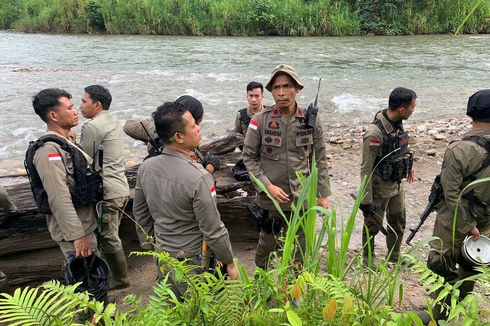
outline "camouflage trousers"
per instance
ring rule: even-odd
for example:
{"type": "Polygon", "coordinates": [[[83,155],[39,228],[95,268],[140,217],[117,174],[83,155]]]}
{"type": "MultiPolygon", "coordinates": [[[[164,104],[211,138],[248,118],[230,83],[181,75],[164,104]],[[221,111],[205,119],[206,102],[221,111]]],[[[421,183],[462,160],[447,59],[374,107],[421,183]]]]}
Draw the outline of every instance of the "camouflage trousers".
{"type": "Polygon", "coordinates": [[[120,197],[103,201],[103,217],[102,230],[99,241],[100,241],[100,251],[104,254],[113,254],[123,249],[122,246],[122,242],[119,236],[119,227],[122,218],[122,214],[128,202],[129,197],[120,197]]]}
{"type": "MultiPolygon", "coordinates": [[[[281,247],[282,242],[279,240],[285,236],[287,230],[287,226],[282,217],[277,211],[270,210],[268,214],[269,223],[275,224],[278,228],[272,227],[272,232],[265,231],[263,226],[260,231],[258,243],[256,249],[255,262],[256,266],[265,269],[268,267],[269,263],[270,255],[281,247]]],[[[305,236],[301,226],[297,233],[298,240],[303,251],[305,248],[305,236]]],[[[297,251],[294,261],[298,262],[302,262],[301,254],[297,251]]],[[[289,216],[291,212],[284,212],[285,216],[289,216]]]]}
{"type": "Polygon", "coordinates": [[[374,212],[364,217],[363,237],[364,253],[366,256],[368,252],[368,247],[366,243],[368,238],[371,237],[371,253],[374,254],[374,238],[379,232],[383,223],[383,219],[386,213],[387,226],[386,229],[388,233],[386,237],[386,243],[388,251],[387,258],[390,261],[396,262],[399,258],[402,241],[406,224],[406,215],[404,197],[404,192],[402,191],[394,196],[387,198],[382,198],[374,196],[375,210],[374,212]],[[368,234],[365,233],[367,228],[368,234]]]}

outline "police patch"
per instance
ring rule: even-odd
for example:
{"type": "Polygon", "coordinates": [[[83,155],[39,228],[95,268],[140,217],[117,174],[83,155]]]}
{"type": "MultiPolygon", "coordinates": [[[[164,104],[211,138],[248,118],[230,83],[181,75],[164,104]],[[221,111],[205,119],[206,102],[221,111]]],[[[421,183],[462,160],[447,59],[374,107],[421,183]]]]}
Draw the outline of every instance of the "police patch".
{"type": "Polygon", "coordinates": [[[270,154],[271,152],[272,154],[273,149],[271,147],[267,147],[266,150],[266,152],[270,154]]]}
{"type": "Polygon", "coordinates": [[[275,121],[270,121],[268,125],[269,128],[272,129],[278,129],[280,128],[279,124],[275,121]]]}
{"type": "Polygon", "coordinates": [[[276,144],[276,145],[281,143],[281,138],[274,138],[274,144],[276,144]]]}
{"type": "Polygon", "coordinates": [[[270,143],[274,140],[270,137],[268,136],[263,140],[267,143],[270,143]]]}

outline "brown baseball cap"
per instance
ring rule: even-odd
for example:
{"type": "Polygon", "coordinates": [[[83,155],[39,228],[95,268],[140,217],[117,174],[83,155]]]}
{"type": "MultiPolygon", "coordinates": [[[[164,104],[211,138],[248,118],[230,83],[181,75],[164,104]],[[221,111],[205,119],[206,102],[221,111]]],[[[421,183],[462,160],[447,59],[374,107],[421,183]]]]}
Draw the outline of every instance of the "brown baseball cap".
{"type": "Polygon", "coordinates": [[[297,84],[300,90],[304,88],[304,87],[300,81],[298,75],[296,71],[292,66],[285,64],[281,64],[273,68],[270,80],[269,81],[265,87],[268,91],[272,91],[272,84],[275,77],[280,73],[284,73],[290,76],[297,84]]]}

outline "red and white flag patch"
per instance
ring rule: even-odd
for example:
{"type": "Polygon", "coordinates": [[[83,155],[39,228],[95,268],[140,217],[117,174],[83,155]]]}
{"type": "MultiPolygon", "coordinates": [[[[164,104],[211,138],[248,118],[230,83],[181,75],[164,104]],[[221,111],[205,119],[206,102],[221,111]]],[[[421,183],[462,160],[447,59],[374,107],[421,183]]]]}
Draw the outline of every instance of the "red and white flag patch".
{"type": "Polygon", "coordinates": [[[48,156],[48,160],[51,161],[58,161],[62,160],[61,154],[59,153],[49,153],[48,156]]]}
{"type": "Polygon", "coordinates": [[[371,139],[370,141],[370,145],[373,146],[379,146],[380,144],[380,140],[378,139],[371,139]]]}
{"type": "Polygon", "coordinates": [[[259,122],[255,120],[251,120],[249,125],[249,129],[250,128],[254,130],[258,130],[257,129],[259,125],[259,122]]]}
{"type": "Polygon", "coordinates": [[[210,192],[212,197],[215,197],[216,195],[216,190],[214,186],[210,188],[210,192]]]}

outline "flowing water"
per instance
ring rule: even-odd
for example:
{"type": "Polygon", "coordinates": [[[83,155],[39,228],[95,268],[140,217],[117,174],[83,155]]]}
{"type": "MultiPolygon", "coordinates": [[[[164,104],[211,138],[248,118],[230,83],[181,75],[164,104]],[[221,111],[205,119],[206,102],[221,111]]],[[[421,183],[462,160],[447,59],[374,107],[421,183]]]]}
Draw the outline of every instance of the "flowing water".
{"type": "MultiPolygon", "coordinates": [[[[31,101],[34,94],[44,88],[55,87],[64,88],[73,94],[75,106],[79,106],[84,87],[91,84],[102,84],[109,88],[113,96],[113,103],[110,110],[123,121],[133,117],[146,118],[160,104],[184,94],[193,95],[203,102],[205,109],[204,121],[202,125],[203,141],[225,134],[227,129],[232,128],[237,111],[246,105],[246,84],[253,80],[266,83],[274,66],[280,63],[289,63],[297,69],[306,88],[298,95],[298,102],[305,107],[314,99],[319,77],[323,80],[319,98],[320,113],[325,126],[340,123],[357,124],[370,121],[377,110],[385,107],[390,92],[394,87],[402,86],[414,89],[418,95],[418,106],[412,119],[419,121],[444,117],[463,117],[467,98],[478,89],[490,88],[490,35],[471,36],[357,37],[332,38],[239,37],[126,36],[102,35],[52,35],[0,32],[0,175],[20,172],[27,143],[44,133],[45,125],[33,111],[31,101]]],[[[143,146],[127,137],[127,159],[143,155],[143,146]]],[[[272,104],[272,96],[266,90],[264,104],[272,104]]]]}

